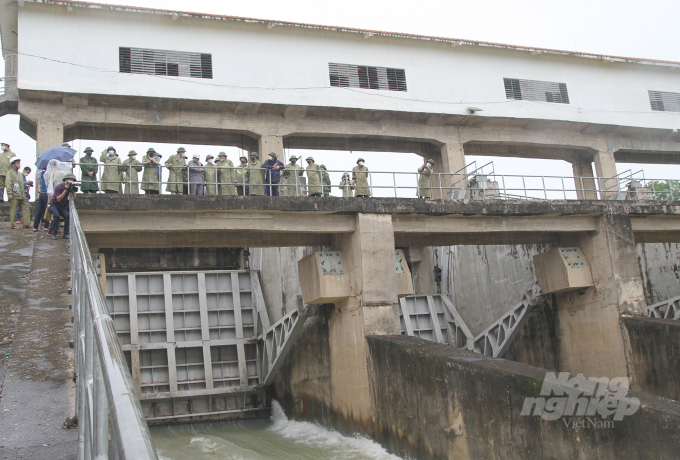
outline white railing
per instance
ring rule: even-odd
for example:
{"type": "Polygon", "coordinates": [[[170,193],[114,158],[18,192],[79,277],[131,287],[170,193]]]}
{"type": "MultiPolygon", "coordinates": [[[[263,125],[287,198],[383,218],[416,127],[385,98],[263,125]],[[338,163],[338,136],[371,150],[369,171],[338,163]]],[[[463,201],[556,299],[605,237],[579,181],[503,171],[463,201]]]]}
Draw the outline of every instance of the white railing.
{"type": "Polygon", "coordinates": [[[75,367],[77,380],[76,403],[76,413],[78,421],[78,459],[109,459],[109,431],[111,435],[112,458],[124,460],[158,460],[157,454],[128,370],[127,364],[106,305],[99,280],[81,227],[76,209],[71,202],[70,210],[71,228],[71,278],[73,299],[75,367]]]}
{"type": "MultiPolygon", "coordinates": [[[[115,183],[121,192],[139,187],[141,194],[146,189],[152,188],[163,194],[175,186],[179,193],[192,194],[192,185],[197,186],[201,194],[235,194],[240,195],[258,193],[270,194],[276,186],[281,195],[308,195],[310,187],[316,187],[315,191],[332,196],[355,195],[358,189],[375,197],[413,198],[429,194],[432,198],[455,199],[503,199],[507,200],[526,199],[553,200],[661,200],[675,201],[680,199],[680,181],[669,179],[646,179],[642,171],[635,172],[627,171],[610,178],[540,175],[515,175],[495,174],[493,164],[489,163],[478,168],[472,163],[464,169],[472,172],[442,173],[432,173],[424,186],[419,186],[421,174],[417,172],[371,171],[356,174],[351,170],[326,170],[331,184],[308,185],[309,174],[319,174],[314,171],[289,170],[288,178],[280,177],[280,183],[271,183],[266,177],[272,170],[264,168],[241,167],[225,168],[214,166],[188,167],[170,167],[160,164],[154,172],[157,181],[142,181],[143,172],[139,172],[137,181],[130,173],[134,165],[108,165],[98,164],[95,178],[99,179],[104,168],[114,168],[122,175],[116,180],[97,181],[98,189],[115,183]],[[209,181],[202,179],[192,181],[191,169],[208,171],[212,169],[215,178],[209,181]],[[366,185],[357,185],[352,182],[340,184],[343,174],[352,180],[362,173],[366,180],[366,185]],[[167,180],[169,169],[180,170],[186,180],[176,181],[167,180]],[[256,171],[261,171],[265,177],[264,181],[251,181],[248,176],[256,171]],[[225,171],[236,180],[221,180],[219,175],[225,171]],[[225,190],[230,186],[234,186],[230,192],[225,190]],[[121,178],[124,171],[126,179],[121,178]],[[254,186],[260,190],[251,190],[254,186]]],[[[95,166],[87,163],[81,166],[95,166]]]]}

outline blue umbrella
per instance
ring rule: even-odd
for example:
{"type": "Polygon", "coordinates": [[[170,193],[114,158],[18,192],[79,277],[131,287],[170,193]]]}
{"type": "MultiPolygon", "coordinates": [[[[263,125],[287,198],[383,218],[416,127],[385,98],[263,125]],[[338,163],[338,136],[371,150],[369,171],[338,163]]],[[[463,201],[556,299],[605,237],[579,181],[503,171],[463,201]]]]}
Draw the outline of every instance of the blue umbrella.
{"type": "Polygon", "coordinates": [[[61,146],[57,147],[54,147],[46,150],[40,154],[35,164],[39,170],[47,167],[49,160],[55,159],[62,162],[71,160],[77,152],[73,149],[66,147],[61,146]]]}

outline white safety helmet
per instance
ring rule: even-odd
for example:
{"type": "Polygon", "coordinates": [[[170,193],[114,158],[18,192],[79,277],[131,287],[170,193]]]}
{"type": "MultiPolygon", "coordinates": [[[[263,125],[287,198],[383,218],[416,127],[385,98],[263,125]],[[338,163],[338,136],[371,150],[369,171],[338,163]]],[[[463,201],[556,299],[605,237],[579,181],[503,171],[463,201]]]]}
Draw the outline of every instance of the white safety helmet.
{"type": "Polygon", "coordinates": [[[10,143],[8,141],[4,140],[2,141],[0,141],[0,144],[8,145],[9,147],[10,143]]]}
{"type": "Polygon", "coordinates": [[[9,162],[11,166],[14,162],[22,160],[18,157],[12,157],[9,161],[9,162]]]}

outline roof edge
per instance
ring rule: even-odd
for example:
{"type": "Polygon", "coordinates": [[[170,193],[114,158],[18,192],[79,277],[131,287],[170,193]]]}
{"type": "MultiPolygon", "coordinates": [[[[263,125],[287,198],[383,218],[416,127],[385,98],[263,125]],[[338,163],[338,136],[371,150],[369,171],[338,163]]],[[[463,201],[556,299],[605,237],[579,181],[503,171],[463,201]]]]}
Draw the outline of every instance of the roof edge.
{"type": "Polygon", "coordinates": [[[514,45],[500,43],[422,35],[354,28],[302,23],[233,16],[160,9],[80,1],[56,0],[19,0],[18,4],[24,2],[39,4],[63,5],[69,7],[76,7],[153,14],[168,15],[179,17],[188,17],[204,19],[226,20],[230,21],[261,24],[266,25],[270,28],[277,26],[285,26],[359,34],[363,34],[368,37],[379,36],[449,43],[453,46],[478,46],[529,52],[533,54],[543,54],[558,55],[612,62],[618,62],[648,65],[655,65],[680,68],[680,62],[673,61],[626,57],[543,48],[514,45]]]}

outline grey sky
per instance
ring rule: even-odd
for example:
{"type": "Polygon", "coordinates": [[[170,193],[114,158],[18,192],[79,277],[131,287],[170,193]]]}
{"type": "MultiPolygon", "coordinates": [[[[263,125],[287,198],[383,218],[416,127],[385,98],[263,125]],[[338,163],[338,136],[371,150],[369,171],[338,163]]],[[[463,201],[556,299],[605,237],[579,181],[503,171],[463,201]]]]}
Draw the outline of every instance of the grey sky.
{"type": "MultiPolygon", "coordinates": [[[[246,1],[202,0],[122,0],[99,2],[105,3],[247,17],[428,35],[631,57],[680,61],[680,28],[676,25],[680,13],[680,1],[652,0],[644,2],[625,0],[573,0],[568,2],[547,0],[516,0],[512,2],[497,0],[427,0],[409,1],[345,0],[336,4],[311,0],[250,0],[246,1]]],[[[495,159],[495,171],[500,174],[541,174],[572,175],[571,166],[565,162],[512,159],[495,159]]],[[[18,130],[19,116],[0,117],[1,136],[10,140],[13,150],[19,154],[26,165],[34,163],[35,142],[18,130]]],[[[396,170],[411,171],[419,166],[420,159],[412,155],[371,154],[367,165],[372,170],[396,170]]],[[[356,155],[352,159],[329,152],[312,152],[319,163],[326,163],[330,169],[351,167],[356,155]]],[[[647,177],[680,178],[680,166],[644,166],[647,177]]],[[[149,143],[116,143],[117,148],[124,158],[130,148],[143,153],[149,143]]],[[[89,144],[99,153],[108,142],[76,141],[74,147],[80,150],[89,144]]],[[[220,148],[197,146],[187,150],[200,151],[202,160],[208,152],[216,155],[220,148]]],[[[167,155],[177,147],[173,145],[154,146],[167,155]]],[[[629,168],[641,169],[639,165],[617,164],[619,173],[629,168]]],[[[235,160],[236,149],[229,149],[230,159],[235,160]]]]}

